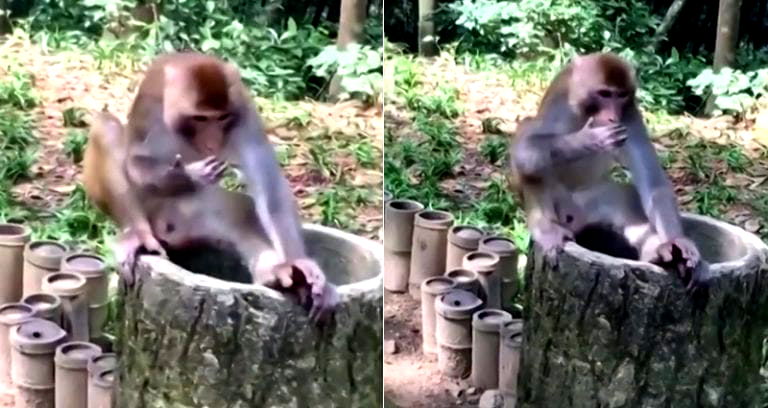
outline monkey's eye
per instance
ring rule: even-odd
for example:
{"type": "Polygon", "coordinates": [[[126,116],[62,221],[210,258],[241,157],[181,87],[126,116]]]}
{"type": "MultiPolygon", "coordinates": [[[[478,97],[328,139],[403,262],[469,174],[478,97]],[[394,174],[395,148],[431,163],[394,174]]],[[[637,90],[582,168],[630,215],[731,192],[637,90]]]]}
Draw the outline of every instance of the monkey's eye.
{"type": "Polygon", "coordinates": [[[625,91],[620,91],[622,92],[618,92],[617,95],[618,98],[625,98],[629,96],[629,92],[625,91]]]}
{"type": "Polygon", "coordinates": [[[600,90],[596,93],[602,98],[609,98],[612,96],[612,92],[608,90],[600,90]]]}
{"type": "Polygon", "coordinates": [[[232,116],[232,115],[228,113],[224,113],[226,114],[223,114],[218,117],[218,121],[222,122],[225,121],[229,120],[232,116]]]}
{"type": "Polygon", "coordinates": [[[194,121],[199,122],[203,122],[207,121],[208,118],[206,116],[202,115],[193,115],[192,118],[194,121]]]}
{"type": "Polygon", "coordinates": [[[190,139],[194,137],[196,133],[196,128],[194,124],[188,121],[180,121],[176,127],[177,132],[187,139],[190,139]]]}

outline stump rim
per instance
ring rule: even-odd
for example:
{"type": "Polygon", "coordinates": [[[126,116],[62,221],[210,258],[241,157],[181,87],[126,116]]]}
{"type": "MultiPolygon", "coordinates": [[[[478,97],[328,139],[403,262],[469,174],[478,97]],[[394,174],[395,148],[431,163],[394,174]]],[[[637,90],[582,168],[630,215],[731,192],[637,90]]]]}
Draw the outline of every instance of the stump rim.
{"type": "MultiPolygon", "coordinates": [[[[140,256],[138,262],[148,266],[153,273],[161,274],[166,278],[184,286],[210,289],[215,290],[232,290],[281,300],[287,302],[294,302],[279,291],[261,285],[229,281],[206,275],[192,272],[177,265],[169,260],[156,255],[145,254],[140,256]]],[[[352,241],[369,252],[377,261],[381,268],[375,276],[363,280],[336,286],[337,293],[341,296],[343,302],[345,298],[357,296],[374,291],[379,291],[383,283],[383,246],[378,242],[337,229],[316,224],[302,224],[303,231],[314,231],[336,236],[352,241]]]]}
{"type": "MultiPolygon", "coordinates": [[[[764,264],[768,255],[768,246],[758,237],[753,233],[733,224],[707,216],[685,212],[681,212],[681,218],[697,222],[705,223],[730,232],[741,240],[746,249],[744,256],[733,260],[710,264],[710,270],[716,274],[721,272],[737,270],[753,256],[757,256],[764,264]]],[[[573,241],[568,241],[564,247],[564,252],[569,256],[586,261],[604,265],[627,266],[634,266],[652,272],[664,274],[668,273],[665,269],[652,263],[616,257],[587,249],[573,241]]]]}

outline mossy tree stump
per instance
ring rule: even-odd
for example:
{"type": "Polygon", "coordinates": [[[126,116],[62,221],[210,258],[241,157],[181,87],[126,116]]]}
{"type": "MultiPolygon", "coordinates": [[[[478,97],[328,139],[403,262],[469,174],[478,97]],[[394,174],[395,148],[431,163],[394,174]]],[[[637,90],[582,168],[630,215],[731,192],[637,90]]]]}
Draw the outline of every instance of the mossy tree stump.
{"type": "Polygon", "coordinates": [[[382,399],[382,295],[381,248],[379,244],[325,227],[305,226],[305,235],[310,254],[316,257],[332,282],[338,285],[341,301],[333,325],[321,330],[312,325],[305,310],[279,293],[263,287],[235,282],[247,280],[247,272],[231,254],[200,251],[170,254],[176,264],[157,257],[143,256],[137,267],[137,285],[121,288],[122,305],[116,347],[120,356],[119,375],[115,398],[119,407],[309,407],[378,406],[382,399]],[[175,264],[210,275],[227,277],[229,281],[192,273],[175,264]]]}
{"type": "Polygon", "coordinates": [[[763,379],[760,374],[763,358],[763,341],[768,332],[768,284],[765,267],[766,247],[757,237],[737,227],[701,216],[684,215],[684,227],[688,236],[697,243],[704,259],[711,263],[711,278],[708,297],[692,299],[686,292],[680,278],[653,265],[611,257],[587,250],[574,243],[567,244],[564,252],[554,260],[545,259],[535,247],[529,255],[526,271],[524,344],[519,401],[522,406],[539,408],[596,407],[758,407],[763,379]]]}

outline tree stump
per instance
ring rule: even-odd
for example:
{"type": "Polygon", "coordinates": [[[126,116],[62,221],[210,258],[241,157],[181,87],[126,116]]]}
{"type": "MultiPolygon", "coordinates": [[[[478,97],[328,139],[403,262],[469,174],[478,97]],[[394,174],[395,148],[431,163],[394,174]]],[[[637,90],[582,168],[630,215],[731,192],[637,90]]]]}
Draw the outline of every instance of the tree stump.
{"type": "Polygon", "coordinates": [[[120,289],[121,310],[116,347],[120,356],[118,382],[115,398],[117,407],[311,407],[378,406],[382,400],[382,250],[380,244],[326,227],[305,225],[305,237],[310,255],[317,259],[330,281],[337,285],[341,303],[331,326],[321,330],[308,321],[308,313],[294,301],[273,290],[249,283],[247,271],[235,255],[226,251],[198,250],[169,254],[173,262],[152,256],[143,256],[136,268],[137,284],[120,289]],[[206,275],[225,276],[227,281],[206,275]]]}
{"type": "Polygon", "coordinates": [[[588,250],[576,243],[568,243],[556,260],[546,259],[536,247],[529,255],[526,270],[524,344],[519,401],[523,407],[552,408],[581,407],[758,407],[763,379],[760,374],[763,358],[763,343],[768,327],[768,287],[765,264],[768,249],[759,238],[737,227],[705,217],[686,214],[683,221],[686,234],[697,243],[704,259],[711,263],[712,276],[708,295],[701,299],[688,295],[679,277],[654,265],[612,257],[588,250]]]}

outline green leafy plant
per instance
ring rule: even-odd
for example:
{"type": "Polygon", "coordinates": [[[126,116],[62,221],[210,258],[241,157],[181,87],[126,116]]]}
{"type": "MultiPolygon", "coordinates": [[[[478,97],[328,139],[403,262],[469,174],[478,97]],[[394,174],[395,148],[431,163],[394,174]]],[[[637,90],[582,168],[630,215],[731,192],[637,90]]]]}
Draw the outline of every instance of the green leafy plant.
{"type": "Polygon", "coordinates": [[[50,32],[73,31],[82,33],[86,36],[77,38],[82,41],[85,37],[97,38],[103,35],[107,29],[125,25],[131,19],[130,12],[137,4],[137,0],[37,0],[30,13],[29,24],[32,31],[45,31],[50,32]]]}
{"type": "Polygon", "coordinates": [[[705,69],[696,77],[687,82],[692,88],[695,93],[703,97],[712,95],[716,109],[716,113],[724,113],[741,114],[753,106],[757,99],[765,94],[768,86],[768,69],[761,69],[754,71],[744,72],[725,67],[716,73],[710,68],[705,69]]]}
{"type": "Polygon", "coordinates": [[[7,105],[22,110],[29,110],[35,107],[38,103],[38,98],[34,91],[33,78],[31,74],[17,69],[12,68],[9,72],[3,75],[3,79],[0,83],[0,105],[7,105]]]}
{"type": "Polygon", "coordinates": [[[381,93],[383,80],[382,74],[383,52],[383,46],[376,49],[370,46],[352,43],[344,50],[339,50],[337,46],[333,45],[326,46],[317,56],[309,60],[307,64],[312,67],[313,74],[330,81],[335,74],[338,78],[342,92],[338,97],[343,100],[352,98],[367,101],[374,99],[381,93]]]}
{"type": "Polygon", "coordinates": [[[76,127],[81,128],[87,126],[87,122],[85,120],[86,110],[82,108],[76,107],[72,107],[65,109],[62,113],[63,121],[65,127],[76,127]]]}
{"type": "Polygon", "coordinates": [[[484,139],[479,148],[480,152],[484,158],[494,165],[500,163],[504,157],[507,151],[507,141],[505,137],[501,136],[489,136],[484,139]]]}
{"type": "Polygon", "coordinates": [[[664,57],[655,53],[650,49],[635,50],[628,48],[624,48],[618,53],[631,62],[633,66],[638,68],[637,75],[639,83],[638,98],[644,106],[662,110],[672,113],[681,113],[687,108],[694,108],[696,104],[692,100],[695,96],[687,81],[692,78],[706,66],[706,62],[704,56],[686,55],[681,55],[674,48],[670,51],[668,56],[664,57]]]}
{"type": "Polygon", "coordinates": [[[67,156],[71,158],[73,162],[78,163],[82,160],[84,151],[88,138],[87,133],[81,129],[70,129],[67,134],[63,146],[63,150],[67,156]]]}
{"type": "Polygon", "coordinates": [[[307,24],[299,25],[292,19],[288,19],[284,26],[276,28],[266,26],[257,19],[249,21],[225,8],[217,7],[213,1],[188,1],[183,4],[169,3],[165,6],[157,24],[153,28],[152,35],[160,49],[167,51],[191,48],[218,55],[238,64],[244,81],[259,95],[266,95],[279,100],[296,100],[308,94],[317,94],[320,87],[311,80],[311,71],[306,62],[332,42],[325,28],[317,28],[307,24]]]}
{"type": "Polygon", "coordinates": [[[578,2],[567,0],[524,0],[516,1],[476,0],[461,0],[446,5],[441,11],[454,16],[455,24],[460,27],[458,52],[473,51],[493,52],[511,56],[524,55],[540,55],[565,43],[577,45],[580,49],[598,48],[602,42],[602,31],[608,28],[608,21],[599,17],[600,8],[589,2],[578,2]]]}
{"type": "Polygon", "coordinates": [[[0,106],[0,180],[10,183],[14,183],[19,180],[28,176],[29,170],[35,159],[35,149],[37,140],[32,133],[32,121],[29,114],[0,106]]]}

